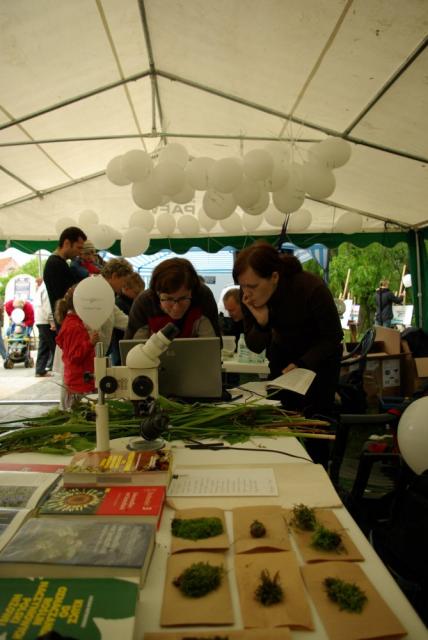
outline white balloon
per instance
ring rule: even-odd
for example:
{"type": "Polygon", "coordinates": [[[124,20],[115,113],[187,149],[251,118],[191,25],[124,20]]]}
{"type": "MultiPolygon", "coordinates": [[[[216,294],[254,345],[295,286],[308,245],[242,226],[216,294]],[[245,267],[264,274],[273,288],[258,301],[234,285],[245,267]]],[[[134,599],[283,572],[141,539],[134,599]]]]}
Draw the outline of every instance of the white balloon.
{"type": "Polygon", "coordinates": [[[87,225],[87,235],[91,242],[95,245],[96,249],[100,250],[109,248],[113,244],[117,238],[118,232],[108,225],[102,224],[98,224],[94,225],[87,225]]]}
{"type": "Polygon", "coordinates": [[[259,228],[264,219],[262,215],[251,215],[244,212],[242,216],[242,224],[244,229],[249,232],[254,231],[259,228]]]}
{"type": "Polygon", "coordinates": [[[207,216],[215,220],[221,220],[226,218],[232,214],[236,207],[236,202],[231,194],[222,193],[211,189],[207,190],[203,198],[203,208],[207,216]]]}
{"type": "Polygon", "coordinates": [[[272,174],[274,166],[274,161],[272,155],[267,151],[263,149],[253,149],[245,154],[243,158],[243,169],[246,176],[252,180],[267,180],[272,174]]]}
{"type": "Polygon", "coordinates": [[[179,217],[177,224],[178,229],[183,236],[194,237],[199,235],[200,228],[200,224],[198,219],[194,215],[186,214],[179,217]]]}
{"type": "Polygon", "coordinates": [[[220,220],[220,225],[223,229],[229,233],[233,234],[237,234],[242,231],[242,223],[241,218],[237,212],[233,212],[230,216],[225,219],[220,220]]]}
{"type": "Polygon", "coordinates": [[[336,180],[332,171],[321,165],[309,162],[303,164],[303,175],[305,190],[312,198],[327,198],[333,193],[336,185],[336,180]]]}
{"type": "Polygon", "coordinates": [[[129,223],[129,227],[140,227],[144,229],[149,233],[153,229],[154,225],[154,215],[149,211],[145,211],[137,210],[130,216],[129,223]]]}
{"type": "Polygon", "coordinates": [[[17,324],[21,323],[24,319],[25,317],[25,313],[23,309],[18,307],[16,309],[15,307],[11,313],[11,318],[13,322],[17,324]]]}
{"type": "Polygon", "coordinates": [[[147,231],[140,227],[130,227],[123,235],[121,242],[121,255],[125,257],[134,257],[143,254],[148,248],[150,243],[150,239],[147,231]]]}
{"type": "Polygon", "coordinates": [[[255,205],[258,200],[259,200],[261,192],[261,188],[259,183],[244,177],[241,183],[238,188],[233,191],[233,196],[240,207],[249,207],[255,205]]]}
{"type": "Polygon", "coordinates": [[[291,215],[288,221],[287,228],[287,232],[301,232],[307,229],[310,225],[312,221],[312,215],[307,209],[302,209],[296,212],[291,215]]]}
{"type": "Polygon", "coordinates": [[[296,192],[295,190],[289,188],[288,184],[281,189],[277,191],[272,194],[272,199],[274,204],[277,209],[283,213],[291,213],[298,210],[302,205],[304,201],[305,197],[303,193],[296,192]]]}
{"type": "Polygon", "coordinates": [[[79,221],[79,225],[83,230],[87,225],[96,224],[99,222],[99,218],[98,214],[94,211],[90,210],[84,210],[84,211],[80,213],[78,221],[79,221]]]}
{"type": "Polygon", "coordinates": [[[270,177],[263,181],[264,188],[269,192],[273,192],[278,190],[285,186],[289,179],[289,169],[287,164],[285,163],[280,164],[274,163],[272,174],[270,177]]]}
{"type": "Polygon", "coordinates": [[[346,212],[340,216],[340,218],[334,223],[334,231],[338,233],[343,233],[348,234],[360,232],[362,229],[363,219],[361,215],[357,213],[350,212],[346,212]]]}
{"type": "Polygon", "coordinates": [[[281,140],[276,141],[272,141],[268,143],[263,148],[270,153],[273,158],[275,164],[279,165],[283,164],[287,164],[289,161],[289,144],[281,140]]]}
{"type": "Polygon", "coordinates": [[[146,180],[152,171],[153,167],[153,162],[150,156],[145,151],[136,149],[127,152],[122,156],[121,169],[123,176],[133,182],[140,182],[146,180]]]}
{"type": "Polygon", "coordinates": [[[282,227],[285,220],[285,216],[282,212],[278,211],[275,207],[271,205],[264,213],[264,217],[266,221],[269,224],[274,227],[282,227]]]}
{"type": "Polygon", "coordinates": [[[209,174],[212,168],[215,163],[214,159],[207,157],[198,157],[190,161],[186,167],[185,172],[189,184],[196,190],[205,190],[209,188],[209,174]]]}
{"type": "Polygon", "coordinates": [[[132,186],[132,197],[136,205],[144,209],[152,209],[160,205],[162,200],[162,194],[157,184],[151,176],[148,179],[142,182],[135,182],[132,186]]]}
{"type": "Polygon", "coordinates": [[[350,158],[352,152],[352,148],[349,142],[337,137],[329,137],[318,143],[311,146],[308,151],[310,160],[313,158],[318,162],[324,165],[330,169],[334,169],[343,166],[350,158]]]}
{"type": "Polygon", "coordinates": [[[407,465],[417,474],[422,474],[428,467],[428,425],[426,417],[428,413],[428,397],[422,397],[412,402],[404,411],[399,421],[397,433],[398,443],[400,451],[407,465]]]}
{"type": "Polygon", "coordinates": [[[207,216],[203,209],[202,207],[197,214],[200,226],[207,231],[211,231],[216,224],[216,220],[213,219],[207,216]]]}
{"type": "Polygon", "coordinates": [[[189,183],[185,183],[182,189],[178,192],[171,196],[171,201],[175,203],[181,204],[185,204],[192,201],[195,195],[195,191],[193,187],[189,183]]]}
{"type": "Polygon", "coordinates": [[[185,147],[178,143],[171,143],[163,147],[162,147],[159,153],[159,157],[158,162],[171,162],[183,167],[187,164],[189,157],[188,153],[185,147]]]}
{"type": "Polygon", "coordinates": [[[243,178],[243,171],[241,163],[238,159],[232,157],[228,157],[216,161],[212,167],[209,174],[209,182],[212,189],[222,193],[232,193],[240,184],[243,178]]]}
{"type": "Polygon", "coordinates": [[[76,226],[76,222],[73,218],[69,217],[63,217],[59,219],[58,219],[56,223],[55,224],[55,228],[58,235],[58,236],[61,235],[62,231],[69,227],[76,226]]]}
{"type": "Polygon", "coordinates": [[[171,196],[183,189],[185,181],[185,176],[183,167],[174,162],[168,161],[158,162],[153,171],[153,178],[158,187],[159,191],[163,194],[171,196]]]}
{"type": "Polygon", "coordinates": [[[124,186],[129,185],[132,181],[124,175],[122,168],[122,160],[123,156],[115,156],[108,164],[106,170],[106,175],[110,182],[111,182],[117,186],[124,186]]]}
{"type": "Polygon", "coordinates": [[[164,236],[170,236],[174,231],[176,227],[176,223],[175,219],[173,215],[167,212],[163,212],[156,215],[156,222],[159,233],[164,236]]]}
{"type": "Polygon", "coordinates": [[[101,275],[98,275],[85,278],[79,282],[74,291],[73,298],[73,304],[77,314],[85,324],[94,330],[98,330],[111,315],[113,312],[115,302],[115,298],[113,289],[101,275]]]}
{"type": "Polygon", "coordinates": [[[267,209],[269,205],[270,199],[269,193],[265,190],[261,188],[259,198],[257,202],[253,205],[249,207],[241,207],[245,212],[250,215],[258,215],[262,213],[267,209]]]}

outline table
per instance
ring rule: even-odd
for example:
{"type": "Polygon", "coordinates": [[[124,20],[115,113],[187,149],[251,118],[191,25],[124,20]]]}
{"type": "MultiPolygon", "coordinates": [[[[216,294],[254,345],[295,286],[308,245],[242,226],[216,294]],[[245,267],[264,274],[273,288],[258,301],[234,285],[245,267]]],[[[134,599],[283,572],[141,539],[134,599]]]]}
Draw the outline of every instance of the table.
{"type": "MultiPolygon", "coordinates": [[[[364,562],[360,564],[374,585],[408,631],[407,640],[421,640],[428,639],[428,631],[346,509],[343,507],[334,509],[335,514],[350,534],[354,542],[365,558],[364,562]]],[[[169,546],[169,527],[173,511],[166,507],[158,534],[156,549],[147,578],[146,584],[141,594],[137,612],[137,631],[136,640],[142,640],[144,631],[159,631],[159,621],[165,572],[169,546]]],[[[269,438],[256,438],[253,442],[238,446],[249,447],[252,451],[227,450],[221,453],[221,463],[225,465],[243,464],[248,465],[260,464],[267,466],[282,463],[289,465],[306,465],[313,468],[312,463],[265,451],[259,452],[265,448],[275,449],[299,456],[307,457],[306,451],[294,437],[273,439],[269,438]]],[[[182,465],[210,465],[218,463],[219,452],[185,449],[182,442],[173,443],[175,464],[182,465]]],[[[315,625],[315,631],[291,631],[292,640],[329,640],[313,604],[311,608],[315,625]]],[[[223,635],[227,630],[242,628],[237,591],[234,579],[230,581],[236,623],[234,627],[222,628],[223,635]]],[[[65,463],[64,457],[41,454],[31,454],[31,462],[48,464],[65,463]]],[[[29,461],[29,454],[9,454],[3,458],[9,462],[29,461]]],[[[116,447],[125,446],[124,438],[113,442],[116,447]]],[[[232,519],[226,517],[228,528],[232,519]]],[[[330,483],[324,471],[325,477],[323,481],[330,483]]],[[[193,636],[198,628],[192,628],[193,636]]],[[[319,490],[319,486],[314,486],[314,491],[319,490]]]]}

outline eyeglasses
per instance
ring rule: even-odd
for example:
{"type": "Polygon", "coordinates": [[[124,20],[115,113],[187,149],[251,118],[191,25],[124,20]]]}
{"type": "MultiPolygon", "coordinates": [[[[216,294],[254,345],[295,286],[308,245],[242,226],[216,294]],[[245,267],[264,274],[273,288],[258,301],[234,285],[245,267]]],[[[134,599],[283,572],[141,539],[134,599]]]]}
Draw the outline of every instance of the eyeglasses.
{"type": "Polygon", "coordinates": [[[178,298],[168,297],[160,298],[160,302],[163,304],[171,306],[177,304],[181,305],[191,301],[193,299],[189,296],[183,296],[178,298]]]}

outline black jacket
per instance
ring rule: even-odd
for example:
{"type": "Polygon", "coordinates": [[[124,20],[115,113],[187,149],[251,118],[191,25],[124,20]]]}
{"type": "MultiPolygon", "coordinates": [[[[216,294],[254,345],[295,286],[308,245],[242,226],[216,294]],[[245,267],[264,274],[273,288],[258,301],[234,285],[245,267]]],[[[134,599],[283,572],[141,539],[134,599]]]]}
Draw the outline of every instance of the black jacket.
{"type": "Polygon", "coordinates": [[[376,291],[376,314],[375,319],[378,324],[383,324],[383,322],[391,320],[393,318],[392,303],[401,304],[402,300],[402,296],[396,296],[387,288],[380,287],[376,291]]]}

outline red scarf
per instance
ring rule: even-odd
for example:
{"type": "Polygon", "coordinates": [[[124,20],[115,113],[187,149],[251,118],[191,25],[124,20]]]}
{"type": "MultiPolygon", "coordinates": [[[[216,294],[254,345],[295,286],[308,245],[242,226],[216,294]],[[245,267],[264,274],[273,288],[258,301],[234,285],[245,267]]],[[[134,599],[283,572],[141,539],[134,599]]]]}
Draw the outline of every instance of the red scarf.
{"type": "Polygon", "coordinates": [[[187,312],[183,318],[178,321],[174,321],[170,316],[166,314],[150,317],[148,322],[151,333],[155,333],[164,328],[167,324],[171,322],[181,329],[179,335],[176,337],[183,338],[188,338],[193,336],[193,328],[195,323],[202,315],[202,309],[199,307],[191,307],[187,312]]]}

